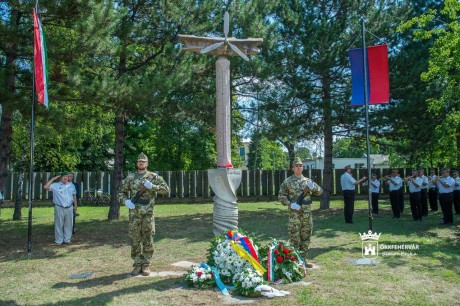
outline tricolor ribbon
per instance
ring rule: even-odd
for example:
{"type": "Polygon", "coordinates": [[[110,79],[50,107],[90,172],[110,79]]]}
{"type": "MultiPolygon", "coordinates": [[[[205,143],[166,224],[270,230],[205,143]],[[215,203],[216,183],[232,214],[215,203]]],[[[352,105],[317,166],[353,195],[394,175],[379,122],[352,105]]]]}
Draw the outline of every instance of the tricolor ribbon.
{"type": "Polygon", "coordinates": [[[274,257],[274,252],[276,244],[274,243],[272,243],[269,247],[268,253],[267,264],[268,273],[267,274],[267,279],[269,282],[273,282],[274,280],[274,264],[275,266],[274,257]]]}
{"type": "Polygon", "coordinates": [[[250,255],[241,245],[236,243],[235,241],[231,240],[230,243],[231,247],[236,251],[238,255],[246,260],[258,271],[263,275],[266,271],[266,270],[260,263],[260,262],[250,255]]]}
{"type": "Polygon", "coordinates": [[[242,246],[256,261],[260,263],[259,256],[252,243],[247,236],[242,235],[238,233],[233,230],[231,230],[227,232],[226,236],[227,238],[236,242],[239,242],[242,246]]]}

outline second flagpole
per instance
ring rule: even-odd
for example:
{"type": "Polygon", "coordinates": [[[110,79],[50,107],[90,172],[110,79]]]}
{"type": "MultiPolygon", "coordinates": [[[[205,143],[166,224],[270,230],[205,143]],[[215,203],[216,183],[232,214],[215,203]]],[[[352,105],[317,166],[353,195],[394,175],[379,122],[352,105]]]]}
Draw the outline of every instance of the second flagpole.
{"type": "MultiPolygon", "coordinates": [[[[371,170],[370,151],[369,128],[369,99],[367,79],[368,66],[367,59],[367,51],[365,37],[365,20],[366,19],[362,18],[362,50],[363,58],[364,80],[364,91],[365,113],[366,139],[367,155],[366,153],[367,160],[368,180],[369,182],[371,178],[371,170]]],[[[368,226],[370,231],[372,231],[373,223],[373,219],[371,206],[372,196],[370,185],[370,181],[369,183],[368,194],[368,226]]]]}

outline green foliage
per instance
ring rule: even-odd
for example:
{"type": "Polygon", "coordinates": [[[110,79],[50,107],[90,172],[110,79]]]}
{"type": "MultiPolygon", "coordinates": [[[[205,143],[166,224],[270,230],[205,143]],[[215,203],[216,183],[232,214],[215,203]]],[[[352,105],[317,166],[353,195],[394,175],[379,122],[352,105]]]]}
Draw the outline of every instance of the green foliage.
{"type": "Polygon", "coordinates": [[[286,155],[283,151],[280,143],[275,141],[271,141],[260,133],[254,132],[252,136],[249,146],[248,160],[247,167],[250,169],[272,170],[274,169],[286,169],[287,165],[286,160],[286,155]]]}
{"type": "Polygon", "coordinates": [[[149,167],[156,170],[202,170],[211,168],[215,166],[215,138],[210,132],[194,125],[192,121],[184,121],[179,118],[173,118],[163,117],[160,119],[141,123],[129,122],[127,126],[126,148],[125,152],[126,164],[130,170],[135,170],[137,157],[140,152],[144,152],[150,158],[149,167]]]}
{"type": "Polygon", "coordinates": [[[429,49],[429,59],[428,66],[421,76],[422,81],[429,83],[438,94],[427,98],[427,109],[436,119],[436,125],[432,130],[434,140],[429,147],[438,147],[434,154],[434,158],[443,166],[457,166],[460,159],[460,96],[458,89],[460,82],[460,58],[458,54],[458,48],[460,41],[460,23],[458,17],[460,13],[460,5],[458,1],[452,0],[445,0],[442,9],[430,9],[425,13],[406,22],[401,25],[400,31],[413,29],[414,40],[428,40],[433,42],[429,49]]]}

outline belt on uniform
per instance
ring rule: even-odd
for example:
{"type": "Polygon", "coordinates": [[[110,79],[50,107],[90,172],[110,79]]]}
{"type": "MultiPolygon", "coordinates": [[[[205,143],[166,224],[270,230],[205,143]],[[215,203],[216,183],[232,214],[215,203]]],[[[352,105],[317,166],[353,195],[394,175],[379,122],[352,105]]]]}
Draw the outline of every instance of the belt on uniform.
{"type": "Polygon", "coordinates": [[[65,206],[55,204],[55,206],[57,206],[63,208],[69,208],[74,206],[70,206],[64,207],[65,206]]]}

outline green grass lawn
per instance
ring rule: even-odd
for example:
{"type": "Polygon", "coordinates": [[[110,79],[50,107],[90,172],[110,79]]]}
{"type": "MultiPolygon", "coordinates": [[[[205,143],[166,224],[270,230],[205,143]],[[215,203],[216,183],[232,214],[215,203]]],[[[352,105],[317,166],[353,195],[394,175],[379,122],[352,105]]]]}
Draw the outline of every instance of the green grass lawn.
{"type": "MultiPolygon", "coordinates": [[[[11,221],[13,212],[12,208],[2,208],[0,219],[0,305],[212,305],[228,303],[219,292],[211,289],[201,290],[184,288],[181,276],[151,277],[127,277],[132,268],[128,235],[128,210],[123,206],[120,221],[106,221],[108,208],[80,207],[77,222],[77,232],[70,246],[54,246],[53,207],[40,207],[33,210],[33,248],[31,257],[27,255],[27,221],[11,221]],[[93,277],[85,279],[70,279],[70,275],[83,272],[96,272],[93,277]]],[[[280,298],[256,300],[257,305],[389,305],[397,304],[410,305],[460,305],[460,225],[460,218],[455,215],[454,226],[440,225],[441,212],[432,213],[421,222],[413,222],[406,201],[406,210],[400,220],[392,220],[388,201],[381,201],[381,213],[374,218],[374,231],[382,233],[379,240],[380,245],[418,245],[420,249],[405,251],[417,254],[412,256],[391,255],[378,257],[380,264],[376,266],[355,266],[347,260],[362,258],[361,241],[359,234],[368,231],[367,202],[357,200],[354,218],[355,224],[344,224],[342,201],[333,201],[330,210],[319,210],[316,202],[314,206],[314,231],[309,258],[321,268],[310,271],[302,284],[281,285],[277,287],[290,291],[291,295],[280,298]]],[[[161,204],[156,207],[156,229],[153,271],[184,271],[170,264],[183,260],[195,262],[205,261],[206,250],[212,237],[212,204],[161,204]]],[[[243,230],[256,234],[260,242],[266,243],[272,238],[287,240],[287,209],[276,202],[239,203],[239,225],[243,230]]],[[[27,218],[28,212],[25,208],[22,215],[27,218]]]]}

